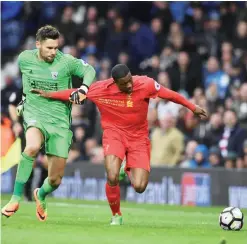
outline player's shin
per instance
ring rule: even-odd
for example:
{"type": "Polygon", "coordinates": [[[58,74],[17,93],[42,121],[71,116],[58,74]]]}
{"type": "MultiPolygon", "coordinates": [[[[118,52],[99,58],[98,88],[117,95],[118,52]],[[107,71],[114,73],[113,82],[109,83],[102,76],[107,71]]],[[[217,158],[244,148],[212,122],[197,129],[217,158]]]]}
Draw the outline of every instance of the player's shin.
{"type": "Polygon", "coordinates": [[[29,156],[23,152],[21,156],[21,160],[18,167],[15,183],[14,187],[14,191],[11,200],[11,202],[19,202],[21,199],[21,197],[23,194],[25,184],[28,180],[31,174],[33,167],[33,163],[35,158],[29,156]]]}
{"type": "Polygon", "coordinates": [[[112,212],[113,216],[117,214],[120,215],[121,215],[120,206],[120,189],[119,184],[118,184],[114,186],[110,186],[107,182],[105,186],[105,187],[107,199],[112,212]]]}
{"type": "Polygon", "coordinates": [[[48,177],[47,177],[44,182],[42,186],[41,187],[38,192],[38,196],[40,200],[44,200],[47,195],[51,193],[57,189],[59,185],[51,185],[49,181],[48,177]]]}

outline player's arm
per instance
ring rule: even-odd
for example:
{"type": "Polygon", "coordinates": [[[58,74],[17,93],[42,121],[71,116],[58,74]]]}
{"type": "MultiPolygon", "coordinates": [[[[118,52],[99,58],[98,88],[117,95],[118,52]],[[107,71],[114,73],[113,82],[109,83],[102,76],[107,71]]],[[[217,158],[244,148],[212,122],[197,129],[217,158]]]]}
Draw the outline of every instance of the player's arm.
{"type": "MultiPolygon", "coordinates": [[[[70,74],[78,77],[82,79],[83,79],[83,83],[72,95],[71,93],[72,101],[73,99],[75,103],[81,104],[83,101],[78,100],[79,95],[81,94],[86,95],[90,86],[93,82],[95,78],[96,72],[94,68],[92,66],[80,59],[77,59],[71,56],[72,55],[67,55],[67,56],[69,59],[69,64],[70,74]],[[77,101],[76,99],[77,97],[77,101]]],[[[84,99],[86,98],[84,95],[84,99]]]]}
{"type": "Polygon", "coordinates": [[[158,93],[158,97],[171,101],[175,103],[180,104],[186,107],[190,110],[197,116],[201,117],[199,118],[207,117],[207,112],[203,109],[197,105],[194,104],[189,101],[184,97],[178,93],[166,88],[162,86],[161,85],[158,93]]]}
{"type": "Polygon", "coordinates": [[[86,98],[86,95],[80,92],[78,92],[78,89],[72,89],[62,90],[54,92],[49,92],[37,89],[31,89],[31,92],[38,94],[40,96],[51,99],[56,100],[58,100],[66,102],[71,101],[71,95],[73,94],[75,98],[75,94],[76,95],[79,97],[76,99],[75,100],[79,102],[74,102],[74,103],[78,104],[86,98]]]}
{"type": "Polygon", "coordinates": [[[159,97],[163,99],[165,99],[184,106],[191,110],[194,114],[200,117],[200,118],[207,117],[207,114],[205,110],[187,100],[187,99],[178,93],[166,88],[162,86],[152,79],[150,78],[146,78],[146,82],[145,85],[148,99],[149,98],[154,98],[158,96],[159,97]]]}

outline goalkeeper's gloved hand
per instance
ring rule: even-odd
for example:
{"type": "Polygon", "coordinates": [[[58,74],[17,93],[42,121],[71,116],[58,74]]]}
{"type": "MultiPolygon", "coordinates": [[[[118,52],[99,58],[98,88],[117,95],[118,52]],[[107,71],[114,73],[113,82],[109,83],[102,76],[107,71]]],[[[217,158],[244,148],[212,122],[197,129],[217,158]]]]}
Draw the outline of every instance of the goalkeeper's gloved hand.
{"type": "Polygon", "coordinates": [[[16,108],[17,114],[19,117],[23,115],[24,108],[24,104],[26,100],[27,99],[23,96],[21,101],[20,102],[17,106],[16,108]]]}
{"type": "Polygon", "coordinates": [[[70,101],[75,104],[81,104],[79,105],[83,104],[86,98],[86,95],[88,91],[89,87],[87,85],[83,84],[82,86],[75,91],[71,93],[70,97],[70,101]]]}

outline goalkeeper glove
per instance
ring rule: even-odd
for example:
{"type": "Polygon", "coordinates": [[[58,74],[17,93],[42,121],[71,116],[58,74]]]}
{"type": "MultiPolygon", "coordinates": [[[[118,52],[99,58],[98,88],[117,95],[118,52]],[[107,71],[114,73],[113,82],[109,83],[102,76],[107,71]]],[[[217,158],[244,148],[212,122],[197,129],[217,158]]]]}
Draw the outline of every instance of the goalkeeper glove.
{"type": "Polygon", "coordinates": [[[23,95],[21,102],[17,105],[16,109],[17,113],[18,116],[22,116],[23,114],[24,108],[24,104],[26,100],[26,99],[23,95]]]}
{"type": "Polygon", "coordinates": [[[75,91],[71,93],[70,97],[70,101],[76,104],[78,104],[82,105],[84,102],[86,98],[86,95],[88,91],[89,87],[87,85],[83,84],[82,86],[75,91]]]}

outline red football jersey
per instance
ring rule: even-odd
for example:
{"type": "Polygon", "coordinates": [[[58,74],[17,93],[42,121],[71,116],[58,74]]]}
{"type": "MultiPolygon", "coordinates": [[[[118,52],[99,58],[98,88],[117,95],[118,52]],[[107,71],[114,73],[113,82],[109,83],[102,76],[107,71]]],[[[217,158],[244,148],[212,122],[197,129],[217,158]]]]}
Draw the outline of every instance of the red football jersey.
{"type": "Polygon", "coordinates": [[[103,130],[107,129],[120,130],[127,136],[131,138],[135,138],[148,135],[148,130],[147,115],[149,102],[149,98],[154,98],[157,96],[160,86],[157,82],[150,78],[146,76],[133,76],[133,90],[131,94],[127,94],[120,91],[117,86],[112,79],[96,82],[90,86],[89,92],[87,94],[88,99],[92,100],[97,106],[101,114],[101,122],[103,130]]]}

